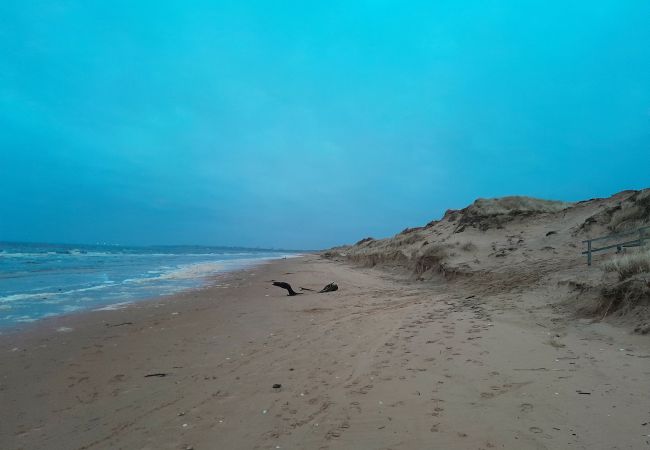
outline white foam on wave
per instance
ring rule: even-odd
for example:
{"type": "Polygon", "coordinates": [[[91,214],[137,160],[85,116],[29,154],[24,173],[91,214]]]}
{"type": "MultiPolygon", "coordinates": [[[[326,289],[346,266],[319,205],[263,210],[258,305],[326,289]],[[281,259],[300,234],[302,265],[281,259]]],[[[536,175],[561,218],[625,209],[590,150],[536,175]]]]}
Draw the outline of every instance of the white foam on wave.
{"type": "Polygon", "coordinates": [[[158,273],[158,275],[150,277],[132,278],[127,279],[122,282],[124,284],[136,284],[153,283],[162,281],[185,280],[196,280],[209,277],[223,272],[240,269],[269,262],[270,260],[291,257],[293,255],[282,255],[274,257],[246,258],[187,264],[175,267],[165,266],[156,271],[147,271],[148,274],[158,273]]]}
{"type": "Polygon", "coordinates": [[[177,279],[190,279],[199,278],[215,274],[223,270],[225,267],[222,262],[206,262],[204,263],[199,263],[181,266],[178,268],[170,272],[161,274],[159,278],[172,280],[177,279]]]}
{"type": "Polygon", "coordinates": [[[5,252],[7,251],[0,252],[0,257],[13,258],[50,258],[54,256],[58,257],[75,256],[124,256],[124,254],[115,253],[93,252],[88,252],[76,249],[72,249],[60,252],[54,252],[50,251],[46,252],[5,252]]]}
{"type": "Polygon", "coordinates": [[[16,252],[12,252],[0,251],[0,257],[13,258],[30,258],[42,256],[51,256],[50,254],[46,253],[32,253],[16,252]]]}
{"type": "Polygon", "coordinates": [[[78,305],[64,305],[62,309],[64,313],[69,313],[77,311],[83,309],[83,307],[78,305]]]}
{"type": "Polygon", "coordinates": [[[30,316],[24,315],[25,316],[20,316],[15,318],[14,320],[15,322],[28,323],[35,322],[37,319],[30,316]]]}
{"type": "Polygon", "coordinates": [[[176,280],[185,280],[203,278],[220,272],[224,270],[225,266],[222,262],[206,262],[202,263],[183,265],[168,271],[152,277],[134,278],[124,280],[123,283],[127,284],[134,283],[150,283],[159,281],[176,280]]]}
{"type": "Polygon", "coordinates": [[[105,306],[100,308],[94,309],[94,311],[110,311],[124,309],[128,307],[128,306],[132,304],[132,302],[119,302],[121,303],[117,303],[105,306]]]}
{"type": "Polygon", "coordinates": [[[45,300],[53,297],[72,294],[80,292],[100,290],[111,286],[113,282],[108,283],[104,281],[104,284],[98,285],[66,291],[50,292],[31,293],[11,294],[6,296],[0,297],[0,303],[8,303],[16,301],[26,300],[39,298],[45,300]]]}
{"type": "Polygon", "coordinates": [[[13,294],[1,297],[0,298],[0,303],[7,303],[16,301],[32,299],[41,297],[42,298],[54,295],[57,293],[43,292],[44,293],[33,293],[17,294],[13,294]]]}
{"type": "Polygon", "coordinates": [[[65,294],[80,292],[91,291],[103,289],[110,287],[114,282],[110,281],[112,282],[103,282],[103,284],[84,288],[81,288],[65,292],[65,294]]]}

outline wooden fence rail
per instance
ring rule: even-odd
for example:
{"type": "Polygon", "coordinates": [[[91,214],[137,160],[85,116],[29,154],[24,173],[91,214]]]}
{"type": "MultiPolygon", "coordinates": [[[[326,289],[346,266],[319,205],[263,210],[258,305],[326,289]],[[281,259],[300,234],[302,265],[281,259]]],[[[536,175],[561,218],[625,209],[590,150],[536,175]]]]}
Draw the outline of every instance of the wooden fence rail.
{"type": "Polygon", "coordinates": [[[583,256],[586,253],[588,265],[592,266],[592,255],[593,253],[610,249],[615,248],[620,251],[624,248],[630,247],[643,246],[646,240],[650,240],[650,233],[647,231],[650,230],[650,226],[645,226],[633,231],[622,233],[614,234],[597,238],[581,241],[587,245],[587,250],[582,252],[583,256]],[[613,240],[614,238],[618,242],[598,248],[593,247],[592,243],[597,241],[606,240],[613,240]],[[620,240],[631,236],[638,236],[633,239],[620,240]]]}

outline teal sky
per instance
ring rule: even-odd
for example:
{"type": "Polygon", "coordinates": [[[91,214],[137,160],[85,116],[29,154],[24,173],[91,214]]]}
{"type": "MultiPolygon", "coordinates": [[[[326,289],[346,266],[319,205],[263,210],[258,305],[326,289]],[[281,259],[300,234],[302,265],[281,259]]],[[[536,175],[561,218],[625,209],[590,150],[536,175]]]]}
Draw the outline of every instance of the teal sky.
{"type": "Polygon", "coordinates": [[[650,186],[650,8],[648,0],[504,1],[258,1],[5,1],[0,2],[0,240],[140,244],[210,244],[297,248],[319,248],[355,241],[366,236],[383,237],[441,216],[445,209],[463,207],[475,198],[517,194],[576,201],[650,186]]]}

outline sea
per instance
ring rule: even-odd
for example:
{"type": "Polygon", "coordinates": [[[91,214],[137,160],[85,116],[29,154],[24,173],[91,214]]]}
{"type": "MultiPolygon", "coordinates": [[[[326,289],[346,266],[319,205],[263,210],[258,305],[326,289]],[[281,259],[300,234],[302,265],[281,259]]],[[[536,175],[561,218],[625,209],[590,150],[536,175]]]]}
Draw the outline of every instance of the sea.
{"type": "Polygon", "coordinates": [[[0,243],[0,329],[17,326],[44,318],[86,310],[117,309],[139,300],[175,293],[206,285],[214,275],[249,267],[274,259],[296,256],[295,252],[286,251],[204,246],[158,246],[138,247],[114,245],[74,245],[19,243],[0,243]]]}

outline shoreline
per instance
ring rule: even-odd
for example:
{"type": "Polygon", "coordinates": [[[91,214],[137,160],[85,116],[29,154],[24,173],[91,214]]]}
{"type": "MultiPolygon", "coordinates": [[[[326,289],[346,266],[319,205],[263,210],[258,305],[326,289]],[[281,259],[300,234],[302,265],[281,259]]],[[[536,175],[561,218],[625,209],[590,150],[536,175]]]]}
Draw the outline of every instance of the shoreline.
{"type": "Polygon", "coordinates": [[[261,259],[234,269],[224,271],[196,280],[199,285],[190,287],[182,288],[176,292],[168,293],[155,296],[143,297],[137,297],[114,303],[101,303],[85,308],[51,316],[38,318],[31,321],[17,322],[12,325],[8,325],[0,327],[0,337],[10,335],[20,334],[49,324],[58,320],[64,320],[68,318],[101,312],[105,312],[128,308],[139,303],[160,301],[196,291],[199,292],[206,289],[219,287],[215,285],[222,281],[227,281],[229,276],[238,272],[256,268],[271,263],[276,260],[302,257],[304,254],[291,255],[291,256],[261,259]],[[113,309],[112,306],[119,306],[120,304],[124,306],[113,309]]]}
{"type": "Polygon", "coordinates": [[[72,328],[67,332],[57,332],[52,325],[12,336],[0,335],[0,400],[4,407],[0,415],[0,441],[6,449],[80,449],[127,448],[152,449],[295,449],[299,448],[340,449],[504,448],[509,449],[570,448],[645,448],[650,395],[645,387],[650,370],[650,346],[645,337],[630,335],[606,325],[564,320],[551,308],[529,308],[540,300],[484,295],[474,297],[464,284],[415,282],[373,269],[358,268],[309,255],[232,273],[228,288],[213,287],[135,304],[130,308],[60,317],[50,324],[72,328]],[[295,287],[321,287],[332,281],[339,283],[339,292],[288,297],[285,291],[269,284],[271,279],[288,281],[295,287]]]}

